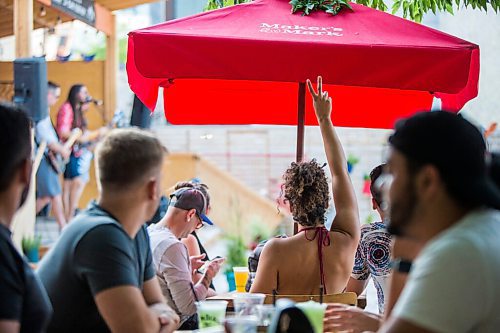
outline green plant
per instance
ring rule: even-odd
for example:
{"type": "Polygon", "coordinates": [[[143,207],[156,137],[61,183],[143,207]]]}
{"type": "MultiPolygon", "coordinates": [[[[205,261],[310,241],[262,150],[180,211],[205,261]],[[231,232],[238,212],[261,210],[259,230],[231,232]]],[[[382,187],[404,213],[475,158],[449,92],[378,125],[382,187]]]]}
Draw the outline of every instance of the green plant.
{"type": "Polygon", "coordinates": [[[349,154],[347,159],[347,163],[352,165],[353,166],[357,164],[358,162],[359,164],[360,159],[354,155],[350,154],[349,154]]]}
{"type": "Polygon", "coordinates": [[[24,253],[28,253],[30,251],[34,249],[39,249],[41,244],[41,237],[39,236],[23,236],[21,243],[22,243],[22,249],[24,253]]]}
{"type": "Polygon", "coordinates": [[[364,222],[365,224],[369,224],[374,222],[375,220],[375,216],[373,214],[369,214],[366,218],[364,222]]]}
{"type": "Polygon", "coordinates": [[[295,13],[299,11],[303,11],[303,15],[309,15],[311,12],[321,10],[332,15],[336,15],[344,8],[352,9],[347,0],[292,0],[289,2],[292,6],[292,13],[295,13]]]}
{"type": "Polygon", "coordinates": [[[227,255],[225,263],[226,265],[225,271],[227,272],[232,271],[233,267],[239,267],[247,265],[247,248],[241,236],[230,235],[232,236],[226,236],[227,251],[227,255]]]}
{"type": "Polygon", "coordinates": [[[208,0],[206,6],[204,10],[206,11],[210,10],[217,9],[229,6],[248,2],[253,1],[251,0],[208,0]]]}
{"type": "Polygon", "coordinates": [[[254,217],[256,216],[252,217],[249,223],[248,228],[250,231],[250,239],[253,240],[263,240],[272,237],[272,231],[266,223],[264,223],[260,217],[254,217]]]}
{"type": "MultiPolygon", "coordinates": [[[[392,4],[392,13],[395,14],[402,7],[404,19],[408,17],[415,22],[421,22],[425,13],[431,12],[435,14],[439,11],[445,11],[454,15],[454,7],[458,9],[463,7],[487,11],[489,6],[497,14],[500,10],[500,0],[447,0],[395,0],[392,4]]],[[[317,10],[322,10],[335,16],[343,7],[351,8],[348,2],[343,0],[291,0],[292,12],[303,11],[303,15],[307,15],[311,12],[317,10]]],[[[355,0],[356,3],[387,12],[388,8],[384,0],[355,0]]]]}
{"type": "MultiPolygon", "coordinates": [[[[408,18],[416,22],[421,22],[424,14],[431,12],[435,14],[439,11],[454,14],[454,9],[459,9],[464,7],[487,12],[489,7],[496,13],[500,12],[500,0],[419,0],[395,0],[392,4],[392,14],[396,14],[401,9],[404,18],[408,18]]],[[[292,4],[292,12],[302,10],[305,15],[315,10],[323,10],[334,15],[340,11],[343,7],[350,7],[347,1],[339,0],[327,1],[329,0],[293,0],[289,2],[292,4]]],[[[206,10],[220,8],[237,3],[250,2],[247,0],[208,0],[206,10]]],[[[388,7],[384,0],[355,0],[356,3],[383,11],[387,11],[388,7]]]]}

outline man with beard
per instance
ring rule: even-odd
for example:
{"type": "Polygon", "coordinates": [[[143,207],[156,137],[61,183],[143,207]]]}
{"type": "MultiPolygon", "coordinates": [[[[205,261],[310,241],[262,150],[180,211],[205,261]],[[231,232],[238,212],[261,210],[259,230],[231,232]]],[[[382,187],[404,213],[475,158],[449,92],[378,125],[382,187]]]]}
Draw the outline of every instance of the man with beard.
{"type": "Polygon", "coordinates": [[[390,216],[388,230],[395,235],[416,240],[426,244],[413,264],[407,283],[392,313],[379,332],[454,332],[473,332],[490,333],[497,332],[500,325],[500,289],[497,285],[500,278],[500,193],[488,174],[488,155],[485,142],[478,129],[460,116],[445,112],[431,112],[416,115],[398,124],[395,133],[388,139],[392,149],[388,162],[388,177],[392,180],[389,192],[390,216]]]}
{"type": "Polygon", "coordinates": [[[13,217],[19,207],[23,205],[28,193],[32,167],[31,156],[31,145],[30,122],[26,114],[15,106],[0,103],[0,154],[1,158],[0,169],[0,332],[10,333],[25,332],[44,332],[47,326],[52,309],[47,295],[40,282],[27,263],[19,253],[12,242],[10,229],[13,217]]]}
{"type": "Polygon", "coordinates": [[[96,170],[100,195],[98,201],[76,217],[62,234],[58,241],[41,262],[38,272],[50,298],[55,313],[47,331],[54,332],[172,332],[177,326],[179,318],[166,304],[154,271],[148,236],[144,222],[152,217],[157,207],[161,193],[162,166],[165,150],[157,138],[147,132],[131,129],[115,129],[98,146],[96,150],[96,170]]]}

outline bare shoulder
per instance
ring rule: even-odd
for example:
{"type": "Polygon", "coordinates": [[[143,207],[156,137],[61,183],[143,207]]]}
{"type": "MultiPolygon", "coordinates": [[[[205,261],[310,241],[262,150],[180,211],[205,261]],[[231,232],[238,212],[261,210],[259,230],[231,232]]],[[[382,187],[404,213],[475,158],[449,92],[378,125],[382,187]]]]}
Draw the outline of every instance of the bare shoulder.
{"type": "Polygon", "coordinates": [[[282,247],[284,242],[287,238],[271,238],[266,242],[264,246],[263,251],[269,252],[270,251],[275,251],[282,247]]]}
{"type": "Polygon", "coordinates": [[[190,256],[193,256],[198,255],[201,253],[200,248],[198,244],[197,240],[195,236],[191,234],[190,233],[187,237],[182,239],[181,241],[186,247],[190,256]]]}
{"type": "Polygon", "coordinates": [[[185,238],[181,239],[181,242],[187,245],[190,244],[192,244],[197,243],[196,238],[191,234],[190,234],[185,238]]]}
{"type": "Polygon", "coordinates": [[[279,258],[284,251],[286,251],[287,245],[289,243],[290,237],[284,238],[275,237],[270,239],[266,242],[262,251],[261,257],[263,256],[267,258],[268,260],[272,258],[279,258]]]}

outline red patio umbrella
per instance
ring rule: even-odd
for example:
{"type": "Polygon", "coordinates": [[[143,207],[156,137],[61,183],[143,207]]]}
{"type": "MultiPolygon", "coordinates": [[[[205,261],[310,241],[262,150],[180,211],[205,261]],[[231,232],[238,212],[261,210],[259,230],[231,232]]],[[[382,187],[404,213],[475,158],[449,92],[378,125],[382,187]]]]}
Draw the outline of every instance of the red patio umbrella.
{"type": "Polygon", "coordinates": [[[304,111],[312,107],[310,101],[306,103],[305,80],[322,74],[325,87],[333,98],[333,122],[338,126],[379,128],[392,128],[396,120],[422,110],[429,110],[434,96],[441,98],[443,108],[456,112],[468,101],[476,96],[479,73],[479,49],[477,45],[410,21],[360,5],[352,4],[353,11],[344,10],[335,17],[320,11],[304,16],[292,13],[288,0],[258,0],[253,2],[224,8],[134,31],[129,34],[127,69],[130,87],[151,110],[156,104],[159,86],[163,86],[166,118],[172,124],[275,124],[298,125],[297,160],[301,160],[303,151],[303,126],[316,124],[314,113],[304,111]]]}

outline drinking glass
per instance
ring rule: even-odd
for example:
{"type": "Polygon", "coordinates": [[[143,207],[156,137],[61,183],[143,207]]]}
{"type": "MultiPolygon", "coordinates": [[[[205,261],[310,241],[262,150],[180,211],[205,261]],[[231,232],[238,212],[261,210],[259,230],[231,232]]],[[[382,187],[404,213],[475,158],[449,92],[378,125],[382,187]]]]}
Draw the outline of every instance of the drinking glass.
{"type": "Polygon", "coordinates": [[[255,306],[263,304],[265,298],[265,294],[255,293],[237,293],[234,298],[233,301],[235,312],[237,316],[246,315],[253,315],[258,316],[257,310],[255,306]]]}
{"type": "Polygon", "coordinates": [[[228,301],[200,301],[195,303],[196,304],[199,322],[199,327],[202,328],[212,327],[222,325],[226,312],[228,301]]]}
{"type": "Polygon", "coordinates": [[[233,267],[234,277],[235,278],[236,290],[239,292],[245,292],[245,286],[248,278],[249,272],[248,267],[233,267]]]}
{"type": "Polygon", "coordinates": [[[323,324],[324,316],[327,305],[312,301],[297,303],[296,306],[303,311],[306,316],[309,320],[313,328],[315,333],[323,333],[323,324]]]}

